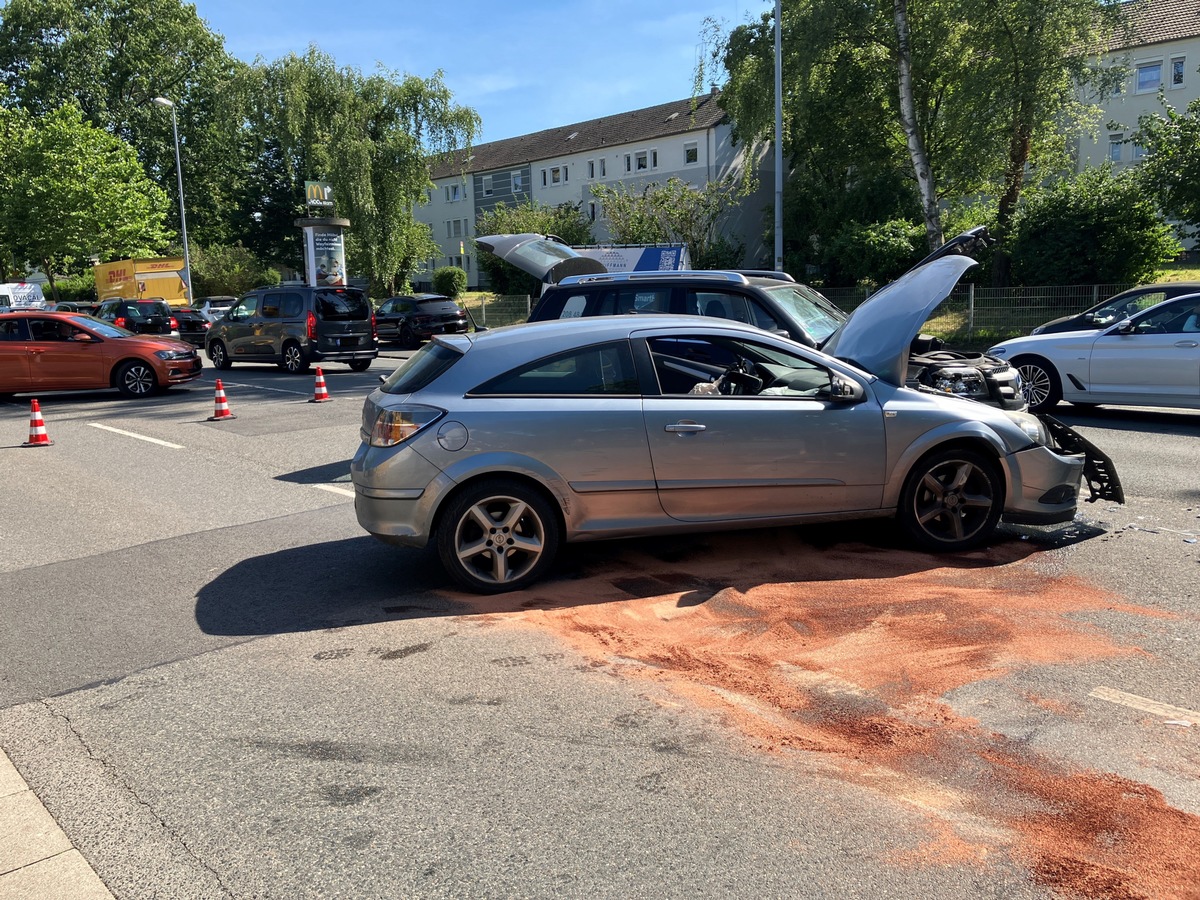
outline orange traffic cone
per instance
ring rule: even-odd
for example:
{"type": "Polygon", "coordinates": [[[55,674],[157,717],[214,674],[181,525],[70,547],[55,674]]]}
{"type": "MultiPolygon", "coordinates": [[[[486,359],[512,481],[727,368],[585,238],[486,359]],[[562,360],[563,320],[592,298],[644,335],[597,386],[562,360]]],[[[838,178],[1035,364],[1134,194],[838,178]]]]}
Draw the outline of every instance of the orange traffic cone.
{"type": "Polygon", "coordinates": [[[208,421],[215,421],[236,418],[230,411],[224,389],[221,381],[219,378],[216,382],[215,403],[215,410],[214,415],[208,418],[208,421]]]}
{"type": "Polygon", "coordinates": [[[326,402],[332,399],[327,390],[323,374],[322,369],[318,367],[316,373],[314,396],[309,402],[314,403],[326,402]]]}
{"type": "Polygon", "coordinates": [[[29,441],[22,443],[23,447],[49,446],[53,443],[48,437],[38,400],[34,398],[31,402],[31,415],[29,441]]]}

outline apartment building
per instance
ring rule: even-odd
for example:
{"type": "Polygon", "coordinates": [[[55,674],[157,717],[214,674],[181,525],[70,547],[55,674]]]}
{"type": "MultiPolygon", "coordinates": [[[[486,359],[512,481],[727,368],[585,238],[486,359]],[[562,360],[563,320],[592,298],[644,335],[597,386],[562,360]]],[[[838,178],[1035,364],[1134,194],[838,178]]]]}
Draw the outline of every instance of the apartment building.
{"type": "Polygon", "coordinates": [[[467,270],[469,285],[482,285],[472,240],[477,214],[502,202],[510,207],[531,199],[540,205],[578,204],[594,223],[593,232],[599,243],[610,239],[602,208],[591,192],[592,186],[622,184],[634,189],[649,182],[664,183],[673,176],[699,187],[738,173],[752,161],[761,180],[758,191],[730,213],[723,225],[725,234],[747,246],[747,266],[759,262],[770,253],[763,247],[763,213],[770,199],[773,170],[767,148],[748,148],[732,144],[730,124],[718,103],[719,93],[715,90],[694,100],[690,98],[478,145],[435,168],[429,202],[414,213],[417,219],[430,225],[442,252],[438,259],[427,261],[428,270],[450,264],[467,270]]]}

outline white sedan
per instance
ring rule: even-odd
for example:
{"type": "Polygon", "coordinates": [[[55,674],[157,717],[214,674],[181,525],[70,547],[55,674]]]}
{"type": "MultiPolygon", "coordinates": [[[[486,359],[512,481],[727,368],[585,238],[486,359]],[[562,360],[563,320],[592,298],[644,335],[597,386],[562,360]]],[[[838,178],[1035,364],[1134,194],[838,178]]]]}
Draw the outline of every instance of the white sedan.
{"type": "Polygon", "coordinates": [[[1047,410],[1063,400],[1082,406],[1105,404],[1200,409],[1200,294],[1195,293],[1162,302],[1103,330],[1044,334],[1006,341],[989,349],[988,353],[1010,362],[1020,372],[1024,394],[1032,412],[1047,410]]]}

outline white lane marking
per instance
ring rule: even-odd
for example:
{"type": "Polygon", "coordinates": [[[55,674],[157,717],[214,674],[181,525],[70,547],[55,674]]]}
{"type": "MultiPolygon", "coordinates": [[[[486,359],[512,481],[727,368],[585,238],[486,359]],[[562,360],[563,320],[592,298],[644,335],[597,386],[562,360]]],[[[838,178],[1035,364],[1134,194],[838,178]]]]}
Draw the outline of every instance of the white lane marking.
{"type": "Polygon", "coordinates": [[[243,383],[232,382],[221,379],[223,388],[232,387],[246,388],[251,390],[268,391],[304,396],[308,396],[311,392],[304,392],[243,383]]]}
{"type": "Polygon", "coordinates": [[[152,443],[173,449],[185,449],[184,446],[143,435],[109,426],[97,423],[89,423],[89,426],[152,443]]]}
{"type": "Polygon", "coordinates": [[[1200,713],[1190,710],[1161,703],[1157,701],[1105,687],[1098,687],[1090,692],[1089,696],[1116,704],[1122,705],[1169,719],[1189,721],[1193,725],[1200,725],[1200,713]]]}
{"type": "Polygon", "coordinates": [[[349,489],[329,484],[314,484],[313,487],[323,490],[351,497],[355,497],[355,492],[353,489],[349,489]]]}

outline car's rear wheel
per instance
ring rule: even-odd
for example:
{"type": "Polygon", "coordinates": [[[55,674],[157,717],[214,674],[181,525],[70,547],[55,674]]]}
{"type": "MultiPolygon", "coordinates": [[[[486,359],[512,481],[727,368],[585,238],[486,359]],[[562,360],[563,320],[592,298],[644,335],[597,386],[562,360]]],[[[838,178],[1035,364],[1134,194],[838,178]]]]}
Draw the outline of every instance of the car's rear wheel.
{"type": "Polygon", "coordinates": [[[282,358],[279,364],[281,368],[292,374],[298,374],[306,372],[310,367],[310,363],[299,344],[294,341],[290,341],[283,346],[282,353],[282,358]]]}
{"type": "Polygon", "coordinates": [[[370,367],[372,360],[368,359],[361,360],[354,360],[349,363],[349,367],[356,372],[361,372],[366,370],[370,367]]]}
{"type": "Polygon", "coordinates": [[[232,364],[224,344],[220,341],[214,341],[209,346],[207,350],[207,355],[215,368],[221,370],[226,370],[230,368],[232,364]]]}
{"type": "Polygon", "coordinates": [[[450,577],[466,589],[479,593],[492,594],[522,589],[542,576],[553,561],[561,539],[558,519],[550,502],[534,488],[510,479],[489,479],[471,486],[452,499],[440,519],[435,537],[439,556],[450,577]]]}
{"type": "Polygon", "coordinates": [[[1000,518],[1004,503],[1003,482],[994,462],[979,452],[962,447],[927,454],[910,472],[903,491],[898,516],[902,526],[912,539],[924,549],[950,552],[964,550],[979,545],[992,534],[1000,518]]]}
{"type": "Polygon", "coordinates": [[[1038,357],[1017,357],[1011,362],[1017,369],[1022,381],[1022,391],[1031,412],[1038,412],[1053,408],[1062,400],[1062,389],[1059,377],[1053,366],[1045,360],[1038,357]]]}
{"type": "Polygon", "coordinates": [[[403,349],[416,349],[419,344],[419,339],[411,327],[406,323],[400,327],[399,334],[399,341],[403,349]]]}
{"type": "Polygon", "coordinates": [[[121,394],[127,397],[145,397],[155,392],[158,388],[157,377],[153,368],[148,363],[138,360],[133,360],[123,364],[118,371],[116,377],[116,385],[121,394]]]}

